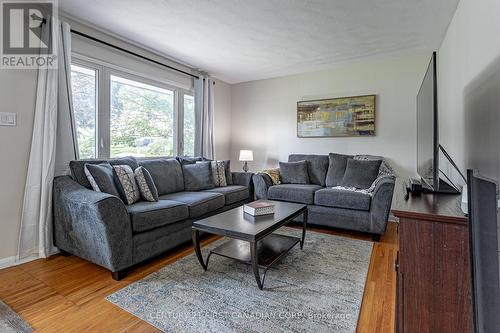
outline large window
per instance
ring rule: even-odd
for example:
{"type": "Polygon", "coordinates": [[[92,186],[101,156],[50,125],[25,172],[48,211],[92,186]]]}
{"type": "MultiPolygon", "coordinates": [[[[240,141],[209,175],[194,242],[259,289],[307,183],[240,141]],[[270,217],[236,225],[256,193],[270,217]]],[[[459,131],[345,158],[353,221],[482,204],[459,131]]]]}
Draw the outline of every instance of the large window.
{"type": "Polygon", "coordinates": [[[187,155],[194,156],[194,138],[195,132],[194,99],[192,90],[185,89],[168,84],[112,67],[77,58],[73,64],[71,73],[73,102],[80,158],[101,158],[131,156],[141,157],[187,155]]]}
{"type": "Polygon", "coordinates": [[[80,158],[93,158],[97,157],[96,147],[97,130],[97,74],[96,70],[76,65],[71,65],[71,79],[72,86],[73,104],[79,149],[80,158]]]}
{"type": "Polygon", "coordinates": [[[172,91],[111,75],[111,93],[110,146],[111,157],[134,156],[138,157],[157,156],[174,156],[174,92],[172,91]]]}

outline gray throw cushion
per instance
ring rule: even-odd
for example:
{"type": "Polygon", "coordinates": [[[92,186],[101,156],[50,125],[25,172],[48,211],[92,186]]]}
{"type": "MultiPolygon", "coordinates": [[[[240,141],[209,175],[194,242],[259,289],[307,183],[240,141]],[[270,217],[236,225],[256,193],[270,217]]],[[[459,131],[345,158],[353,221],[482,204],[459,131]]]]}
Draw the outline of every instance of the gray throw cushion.
{"type": "Polygon", "coordinates": [[[328,171],[326,177],[326,187],[332,187],[337,186],[341,183],[344,176],[347,164],[348,159],[353,157],[349,155],[338,154],[334,153],[330,153],[328,157],[329,161],[328,171]]]}
{"type": "Polygon", "coordinates": [[[152,202],[158,201],[158,192],[153,180],[149,172],[143,166],[139,166],[138,168],[134,170],[135,178],[141,194],[141,196],[144,200],[152,202]]]}
{"type": "Polygon", "coordinates": [[[100,164],[85,164],[84,171],[89,182],[94,190],[98,192],[102,192],[110,194],[115,196],[120,197],[118,190],[115,183],[114,175],[112,166],[108,163],[102,163],[100,164]]]}
{"type": "Polygon", "coordinates": [[[307,161],[298,161],[296,162],[289,162],[287,163],[283,162],[279,162],[280,169],[281,183],[284,184],[309,184],[309,179],[307,167],[307,161]]]}
{"type": "Polygon", "coordinates": [[[189,214],[187,205],[179,202],[167,200],[161,200],[157,202],[145,202],[143,201],[127,206],[127,210],[129,214],[134,232],[142,232],[176,222],[182,220],[187,219],[189,214]]]}
{"type": "Polygon", "coordinates": [[[81,185],[87,188],[92,189],[91,185],[85,174],[84,168],[86,164],[96,164],[109,163],[111,166],[116,165],[128,165],[134,170],[138,167],[138,163],[134,157],[122,157],[124,158],[108,159],[109,160],[101,159],[86,159],[70,161],[69,167],[70,165],[71,174],[72,178],[81,185]]]}
{"type": "Polygon", "coordinates": [[[325,181],[329,163],[329,159],[327,155],[317,155],[295,154],[290,154],[288,161],[293,162],[305,160],[307,164],[309,180],[311,184],[325,186],[325,181]]]}
{"type": "Polygon", "coordinates": [[[184,182],[182,168],[178,160],[173,158],[171,159],[156,159],[140,161],[140,165],[147,169],[151,176],[158,191],[159,196],[160,195],[182,191],[184,190],[184,182]]]}
{"type": "Polygon", "coordinates": [[[181,156],[176,158],[181,164],[181,165],[194,164],[197,162],[204,161],[209,161],[203,157],[199,156],[195,157],[185,156],[181,156]]]}
{"type": "Polygon", "coordinates": [[[310,184],[282,184],[280,185],[271,186],[268,191],[268,199],[273,200],[277,200],[284,201],[307,204],[314,204],[314,193],[318,190],[324,188],[318,185],[310,184]]]}
{"type": "Polygon", "coordinates": [[[381,160],[375,160],[371,161],[367,160],[362,160],[348,159],[346,168],[344,176],[340,185],[344,187],[354,187],[360,189],[368,189],[372,185],[373,181],[377,178],[381,162],[381,160]]]}
{"type": "Polygon", "coordinates": [[[315,192],[314,203],[316,205],[331,207],[352,209],[361,210],[370,210],[371,199],[371,195],[364,193],[353,191],[339,189],[325,188],[327,189],[322,189],[315,192]]]}
{"type": "Polygon", "coordinates": [[[225,205],[230,205],[237,202],[248,199],[250,195],[249,196],[249,191],[248,187],[239,185],[230,185],[223,187],[217,187],[213,189],[207,190],[207,192],[211,192],[220,193],[225,196],[225,205]]]}
{"type": "Polygon", "coordinates": [[[140,192],[135,179],[135,175],[133,171],[130,166],[126,165],[114,165],[113,167],[115,175],[116,182],[118,190],[123,201],[128,205],[132,204],[136,202],[140,199],[140,192]]]}
{"type": "Polygon", "coordinates": [[[208,213],[212,212],[218,209],[223,207],[225,203],[225,198],[223,194],[218,193],[214,193],[206,191],[200,192],[190,192],[186,191],[186,192],[173,193],[168,195],[160,196],[159,200],[171,200],[184,203],[188,206],[189,210],[189,218],[196,218],[208,213]]]}
{"type": "Polygon", "coordinates": [[[203,190],[210,189],[215,187],[213,180],[211,166],[211,162],[198,162],[195,164],[190,164],[182,165],[182,167],[184,178],[184,185],[185,191],[198,191],[203,190]]]}
{"type": "Polygon", "coordinates": [[[230,168],[230,160],[223,160],[225,168],[226,184],[229,185],[233,185],[232,174],[230,168]]]}

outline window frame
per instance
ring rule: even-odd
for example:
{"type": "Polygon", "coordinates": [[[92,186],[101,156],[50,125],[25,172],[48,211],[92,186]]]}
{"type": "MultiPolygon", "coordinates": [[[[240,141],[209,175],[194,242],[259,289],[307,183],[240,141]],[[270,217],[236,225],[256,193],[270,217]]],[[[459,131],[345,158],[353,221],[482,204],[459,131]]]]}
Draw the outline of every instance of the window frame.
{"type": "Polygon", "coordinates": [[[102,158],[106,159],[110,158],[111,128],[111,76],[115,76],[164,89],[172,91],[174,95],[174,116],[173,127],[174,125],[173,150],[174,156],[184,156],[183,130],[184,120],[184,94],[194,96],[194,88],[186,89],[175,84],[174,82],[151,76],[93,58],[73,52],[71,63],[79,66],[88,68],[96,71],[97,85],[96,91],[97,95],[96,137],[96,154],[95,158],[102,158]]]}

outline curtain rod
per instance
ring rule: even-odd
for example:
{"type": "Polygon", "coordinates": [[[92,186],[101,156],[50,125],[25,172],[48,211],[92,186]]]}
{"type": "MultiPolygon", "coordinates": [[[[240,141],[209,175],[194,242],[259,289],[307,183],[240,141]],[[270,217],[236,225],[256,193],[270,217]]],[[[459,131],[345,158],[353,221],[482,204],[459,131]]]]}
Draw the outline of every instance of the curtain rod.
{"type": "Polygon", "coordinates": [[[141,55],[137,53],[130,51],[102,40],[96,38],[86,34],[73,29],[71,29],[71,32],[75,34],[94,41],[105,45],[119,50],[145,60],[178,72],[188,76],[190,76],[194,78],[199,79],[199,76],[184,71],[168,65],[141,55]]]}

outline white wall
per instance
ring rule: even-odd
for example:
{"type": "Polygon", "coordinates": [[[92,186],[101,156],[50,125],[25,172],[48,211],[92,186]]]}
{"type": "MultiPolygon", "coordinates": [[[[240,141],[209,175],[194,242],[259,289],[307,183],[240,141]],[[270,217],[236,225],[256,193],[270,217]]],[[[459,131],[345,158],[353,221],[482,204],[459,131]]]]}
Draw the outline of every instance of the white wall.
{"type": "Polygon", "coordinates": [[[232,86],[231,103],[232,114],[231,153],[233,169],[242,163],[237,161],[239,149],[254,149],[254,161],[250,165],[251,170],[258,170],[267,167],[277,166],[278,161],[285,161],[290,153],[311,153],[326,154],[330,152],[336,152],[352,154],[367,153],[388,157],[401,176],[414,176],[416,171],[416,95],[430,57],[430,52],[423,52],[418,54],[403,56],[396,59],[377,60],[345,65],[334,69],[272,79],[237,84],[232,86]],[[296,101],[322,98],[361,95],[377,94],[376,117],[376,137],[325,138],[298,138],[296,127],[296,101]]]}
{"type": "Polygon", "coordinates": [[[461,0],[443,41],[438,53],[438,81],[440,142],[452,156],[462,171],[468,168],[479,168],[482,174],[500,180],[500,44],[499,40],[500,24],[499,16],[500,12],[500,0],[461,0]]]}

